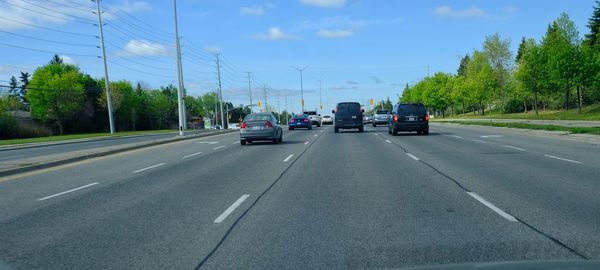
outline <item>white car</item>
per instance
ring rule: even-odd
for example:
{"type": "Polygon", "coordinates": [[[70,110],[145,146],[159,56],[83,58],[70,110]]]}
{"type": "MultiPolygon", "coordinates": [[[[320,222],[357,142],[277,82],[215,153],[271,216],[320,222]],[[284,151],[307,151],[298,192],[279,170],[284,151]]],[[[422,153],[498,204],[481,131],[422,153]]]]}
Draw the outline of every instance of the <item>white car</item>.
{"type": "Polygon", "coordinates": [[[328,115],[326,115],[322,117],[321,122],[322,125],[333,125],[333,118],[330,116],[328,115]]]}
{"type": "Polygon", "coordinates": [[[305,111],[304,114],[308,115],[310,120],[312,124],[317,126],[318,127],[322,126],[321,125],[321,116],[319,113],[318,115],[316,111],[305,111]]]}

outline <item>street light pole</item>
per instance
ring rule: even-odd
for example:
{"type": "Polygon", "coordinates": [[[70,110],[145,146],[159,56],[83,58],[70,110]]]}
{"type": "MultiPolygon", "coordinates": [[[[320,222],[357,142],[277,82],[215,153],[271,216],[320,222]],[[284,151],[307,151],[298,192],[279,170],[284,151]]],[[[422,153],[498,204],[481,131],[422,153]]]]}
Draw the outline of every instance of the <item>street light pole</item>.
{"type": "Polygon", "coordinates": [[[248,76],[248,86],[250,102],[250,113],[252,113],[252,103],[253,105],[252,97],[251,80],[251,72],[247,72],[248,76]]]}
{"type": "Polygon", "coordinates": [[[291,67],[296,69],[300,72],[300,76],[301,94],[301,109],[302,109],[301,113],[304,113],[304,106],[303,89],[303,71],[308,67],[306,66],[302,68],[296,67],[297,66],[293,66],[291,67]]]}

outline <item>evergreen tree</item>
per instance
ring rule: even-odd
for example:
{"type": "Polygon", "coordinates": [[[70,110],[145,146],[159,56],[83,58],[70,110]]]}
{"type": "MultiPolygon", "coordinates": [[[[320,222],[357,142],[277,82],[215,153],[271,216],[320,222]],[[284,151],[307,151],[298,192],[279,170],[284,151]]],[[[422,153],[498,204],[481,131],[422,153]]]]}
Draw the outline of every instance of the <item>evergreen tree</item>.
{"type": "Polygon", "coordinates": [[[585,36],[586,40],[591,47],[593,47],[598,44],[598,40],[600,31],[600,0],[596,0],[596,4],[593,11],[592,16],[589,20],[587,25],[590,29],[590,33],[589,33],[585,36]]]}

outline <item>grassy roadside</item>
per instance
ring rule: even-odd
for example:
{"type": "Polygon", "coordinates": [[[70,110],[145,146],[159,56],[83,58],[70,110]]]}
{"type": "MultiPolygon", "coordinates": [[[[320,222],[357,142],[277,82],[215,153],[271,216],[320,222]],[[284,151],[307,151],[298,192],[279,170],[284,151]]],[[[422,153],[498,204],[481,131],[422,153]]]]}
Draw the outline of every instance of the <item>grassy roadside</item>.
{"type": "Polygon", "coordinates": [[[476,125],[483,126],[502,127],[512,128],[527,129],[538,130],[559,131],[563,131],[572,133],[577,134],[589,134],[600,135],[600,127],[571,127],[552,125],[540,125],[524,123],[510,123],[494,122],[472,121],[435,121],[441,123],[453,123],[467,125],[476,125]]]}
{"type": "Polygon", "coordinates": [[[117,137],[137,135],[151,134],[176,132],[176,130],[152,130],[148,131],[129,131],[119,132],[112,136],[110,133],[95,133],[79,134],[63,135],[44,137],[34,138],[16,139],[0,140],[0,146],[13,145],[24,144],[29,143],[52,142],[63,141],[67,140],[80,139],[94,138],[105,137],[117,137]]]}
{"type": "Polygon", "coordinates": [[[482,118],[507,119],[518,119],[541,120],[600,120],[600,104],[594,104],[582,108],[582,113],[580,114],[577,108],[571,109],[567,111],[539,111],[539,115],[536,116],[534,111],[529,111],[527,114],[523,113],[501,114],[495,112],[487,113],[483,116],[479,114],[474,115],[470,113],[448,117],[454,119],[482,118]]]}

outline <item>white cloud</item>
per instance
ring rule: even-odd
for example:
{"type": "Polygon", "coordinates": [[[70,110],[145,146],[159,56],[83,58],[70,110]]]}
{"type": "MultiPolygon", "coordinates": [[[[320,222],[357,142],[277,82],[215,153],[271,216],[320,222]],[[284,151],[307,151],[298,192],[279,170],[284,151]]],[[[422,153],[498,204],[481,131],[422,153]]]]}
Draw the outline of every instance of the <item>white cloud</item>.
{"type": "Polygon", "coordinates": [[[59,56],[63,61],[64,64],[75,65],[77,65],[76,61],[71,57],[66,55],[59,55],[59,56]]]}
{"type": "Polygon", "coordinates": [[[356,90],[359,88],[356,86],[349,86],[345,85],[342,85],[338,86],[333,86],[328,89],[330,90],[334,90],[332,91],[341,90],[356,90]]]}
{"type": "Polygon", "coordinates": [[[240,8],[240,14],[247,15],[252,15],[261,16],[265,14],[265,10],[263,6],[261,5],[254,5],[256,6],[248,7],[244,7],[240,8]]]}
{"type": "MultiPolygon", "coordinates": [[[[86,12],[80,9],[71,8],[66,0],[59,0],[51,2],[43,1],[36,1],[36,5],[29,5],[19,0],[7,0],[6,3],[0,3],[0,16],[7,19],[0,20],[0,29],[9,31],[7,30],[29,29],[34,27],[30,25],[42,25],[46,26],[53,25],[65,25],[74,19],[68,15],[72,15],[92,20],[94,20],[94,14],[90,12],[86,12]],[[52,16],[43,16],[38,13],[48,13],[48,10],[53,10],[52,16]],[[19,8],[21,7],[24,7],[28,9],[19,8]]],[[[89,11],[92,11],[91,6],[89,11]]]]}
{"type": "Polygon", "coordinates": [[[267,33],[262,33],[256,34],[252,37],[255,39],[264,40],[280,40],[297,39],[297,37],[288,34],[282,31],[280,28],[276,27],[270,27],[267,33]]]}
{"type": "Polygon", "coordinates": [[[491,16],[480,8],[476,7],[471,7],[461,10],[454,9],[448,6],[440,6],[434,9],[434,13],[440,17],[463,18],[488,18],[491,16]]]}
{"type": "Polygon", "coordinates": [[[216,46],[214,45],[212,46],[208,46],[204,47],[204,51],[205,50],[211,53],[219,53],[223,50],[222,49],[220,46],[216,46]]]}
{"type": "Polygon", "coordinates": [[[143,1],[136,1],[125,0],[120,4],[118,5],[114,5],[110,10],[114,12],[118,11],[130,13],[148,11],[152,9],[151,5],[147,2],[143,1]]]}
{"type": "Polygon", "coordinates": [[[359,83],[355,81],[351,81],[349,80],[345,82],[348,84],[352,85],[356,85],[359,83]]]}
{"type": "Polygon", "coordinates": [[[169,51],[166,46],[157,43],[153,43],[145,40],[134,40],[129,41],[122,50],[117,52],[116,54],[122,56],[138,56],[159,55],[168,55],[169,51]]]}
{"type": "Polygon", "coordinates": [[[331,30],[322,29],[318,31],[317,35],[321,37],[328,38],[344,38],[353,36],[354,32],[355,31],[347,29],[345,30],[341,29],[337,29],[331,30]]]}
{"type": "Polygon", "coordinates": [[[347,0],[300,0],[303,4],[311,6],[323,7],[330,8],[337,8],[342,7],[346,4],[347,0]]]}
{"type": "Polygon", "coordinates": [[[376,26],[394,24],[399,23],[403,20],[401,18],[381,19],[372,20],[358,19],[353,19],[348,16],[334,16],[316,20],[307,20],[299,22],[294,27],[299,30],[303,30],[338,29],[348,29],[356,31],[366,27],[372,26],[376,26]]]}

